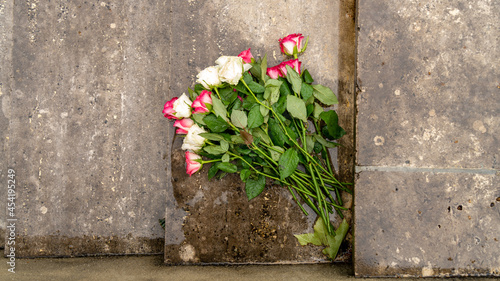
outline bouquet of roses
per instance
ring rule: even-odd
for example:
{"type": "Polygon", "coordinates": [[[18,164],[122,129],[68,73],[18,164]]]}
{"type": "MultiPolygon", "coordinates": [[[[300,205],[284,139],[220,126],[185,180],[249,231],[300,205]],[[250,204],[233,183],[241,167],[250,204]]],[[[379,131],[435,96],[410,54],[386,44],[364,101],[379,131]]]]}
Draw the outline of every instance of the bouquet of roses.
{"type": "Polygon", "coordinates": [[[186,157],[187,173],[191,175],[209,164],[208,178],[222,177],[228,173],[239,173],[249,200],[259,195],[266,187],[266,178],[288,189],[306,216],[307,212],[300,202],[307,204],[319,217],[313,234],[296,235],[302,245],[309,243],[331,246],[323,251],[333,259],[348,229],[345,219],[336,233],[330,221],[330,214],[336,212],[342,217],[341,191],[351,192],[346,183],[339,182],[332,171],[328,149],[340,145],[334,141],[346,133],[338,124],[338,116],[334,110],[325,110],[324,106],[330,106],[337,103],[336,95],[327,87],[315,83],[308,70],[302,70],[298,55],[305,51],[308,43],[301,34],[292,34],[279,40],[282,53],[293,58],[273,67],[267,67],[266,57],[256,60],[249,49],[236,56],[222,56],[215,61],[215,65],[202,70],[197,76],[197,84],[189,92],[189,97],[185,93],[165,103],[163,113],[166,118],[175,119],[176,134],[185,135],[182,146],[186,157]]]}

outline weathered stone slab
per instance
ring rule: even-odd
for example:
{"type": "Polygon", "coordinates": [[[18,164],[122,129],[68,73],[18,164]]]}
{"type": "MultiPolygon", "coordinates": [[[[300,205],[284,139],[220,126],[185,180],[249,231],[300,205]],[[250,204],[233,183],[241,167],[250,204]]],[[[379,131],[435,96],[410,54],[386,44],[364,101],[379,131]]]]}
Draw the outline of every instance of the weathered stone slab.
{"type": "MultiPolygon", "coordinates": [[[[10,78],[12,71],[11,63],[12,43],[12,1],[0,1],[0,160],[0,182],[3,186],[7,187],[7,170],[8,172],[7,157],[8,117],[10,110],[10,104],[9,100],[11,88],[10,82],[10,78]]],[[[3,248],[5,235],[6,225],[7,189],[7,188],[0,188],[0,211],[0,238],[0,248],[3,248]]]]}
{"type": "Polygon", "coordinates": [[[170,34],[166,21],[169,17],[169,5],[163,1],[138,2],[134,1],[27,1],[14,1],[13,12],[13,36],[11,84],[9,126],[9,167],[16,169],[17,191],[17,226],[16,255],[21,257],[46,256],[70,256],[100,254],[158,253],[163,251],[164,233],[157,220],[164,215],[166,200],[166,130],[161,110],[168,89],[169,53],[168,43],[170,34]]]}
{"type": "MultiPolygon", "coordinates": [[[[280,53],[278,39],[292,33],[301,33],[311,38],[306,52],[301,58],[303,68],[307,68],[317,82],[329,86],[336,92],[340,90],[348,95],[340,99],[343,105],[353,101],[353,91],[354,59],[353,44],[339,43],[339,37],[354,41],[353,20],[353,1],[310,1],[306,3],[299,1],[265,1],[250,4],[246,1],[185,1],[172,6],[172,31],[176,33],[171,44],[172,51],[171,65],[176,67],[171,74],[170,97],[178,96],[194,85],[196,73],[213,64],[220,55],[235,55],[251,47],[254,57],[263,57],[266,53],[270,67],[286,59],[280,53]],[[340,51],[340,46],[346,47],[340,51]]],[[[194,175],[190,178],[185,174],[184,157],[177,139],[172,147],[171,170],[172,184],[167,194],[166,231],[165,263],[297,263],[326,261],[318,248],[299,246],[293,234],[311,232],[315,216],[305,217],[286,189],[269,185],[263,195],[248,202],[241,182],[238,177],[227,177],[222,180],[207,181],[206,172],[194,175]]],[[[347,138],[346,147],[351,150],[341,152],[351,157],[338,165],[345,178],[352,176],[352,134],[347,138]]],[[[343,111],[341,120],[352,125],[353,107],[343,111]]],[[[349,256],[341,256],[339,260],[348,260],[349,256]]],[[[174,130],[170,129],[169,133],[172,138],[174,130]]]]}
{"type": "Polygon", "coordinates": [[[359,1],[358,11],[357,78],[358,89],[357,106],[357,173],[355,200],[355,275],[360,276],[386,276],[499,275],[499,262],[500,243],[497,236],[500,232],[498,162],[500,155],[500,120],[498,39],[499,3],[494,1],[404,1],[359,1]]]}
{"type": "Polygon", "coordinates": [[[500,113],[499,85],[500,69],[499,42],[500,2],[496,1],[456,1],[452,3],[432,0],[424,1],[360,1],[358,9],[358,85],[359,89],[357,147],[359,152],[356,163],[363,166],[394,166],[439,168],[443,167],[489,169],[499,169],[500,149],[500,113]]]}
{"type": "Polygon", "coordinates": [[[500,182],[498,176],[491,174],[470,174],[419,172],[419,173],[366,171],[358,175],[356,192],[355,269],[357,276],[452,276],[469,275],[500,276],[500,182]]]}

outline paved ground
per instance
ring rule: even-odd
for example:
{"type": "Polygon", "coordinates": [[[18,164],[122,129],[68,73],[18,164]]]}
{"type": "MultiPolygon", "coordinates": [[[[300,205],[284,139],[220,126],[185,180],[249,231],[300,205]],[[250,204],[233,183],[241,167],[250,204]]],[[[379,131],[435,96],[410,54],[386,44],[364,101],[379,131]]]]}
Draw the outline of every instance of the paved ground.
{"type": "MultiPolygon", "coordinates": [[[[178,281],[187,280],[281,280],[291,281],[296,280],[331,280],[342,281],[347,280],[354,281],[352,266],[348,264],[285,265],[205,266],[163,266],[163,256],[157,256],[146,256],[73,258],[21,259],[16,261],[16,274],[9,273],[5,267],[0,272],[0,280],[95,280],[118,280],[122,281],[131,280],[137,281],[144,280],[174,280],[178,281]]],[[[487,280],[493,280],[493,278],[459,278],[464,281],[487,280]]],[[[387,278],[377,278],[376,281],[395,280],[387,278]]],[[[416,278],[407,278],[408,281],[418,280],[416,278]]],[[[458,278],[451,278],[446,281],[459,280],[458,278]]],[[[3,258],[2,262],[4,265],[7,260],[3,258]]],[[[358,278],[355,280],[362,280],[365,278],[358,278]]]]}

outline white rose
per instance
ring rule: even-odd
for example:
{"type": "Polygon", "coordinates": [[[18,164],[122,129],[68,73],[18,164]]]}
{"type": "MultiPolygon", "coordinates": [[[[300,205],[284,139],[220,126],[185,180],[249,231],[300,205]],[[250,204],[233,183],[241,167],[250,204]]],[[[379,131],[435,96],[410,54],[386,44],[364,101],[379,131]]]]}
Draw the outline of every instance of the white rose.
{"type": "Polygon", "coordinates": [[[242,76],[243,72],[251,68],[251,64],[244,64],[242,58],[234,56],[221,56],[216,60],[216,64],[218,64],[220,68],[219,69],[219,77],[222,82],[226,82],[232,85],[237,85],[242,76]]]}
{"type": "Polygon", "coordinates": [[[200,72],[197,76],[197,78],[196,82],[202,84],[204,88],[209,89],[214,88],[212,87],[220,86],[222,83],[219,77],[219,67],[217,66],[211,66],[207,68],[206,68],[200,72]]]}
{"type": "Polygon", "coordinates": [[[205,137],[204,139],[201,135],[200,137],[199,134],[207,132],[202,128],[197,125],[198,124],[193,124],[189,129],[187,134],[184,140],[181,148],[184,150],[190,150],[195,152],[201,149],[205,142],[205,137]]]}
{"type": "Polygon", "coordinates": [[[174,115],[178,118],[187,118],[191,116],[191,108],[192,102],[189,98],[189,97],[184,94],[186,93],[183,93],[173,104],[174,115]]]}

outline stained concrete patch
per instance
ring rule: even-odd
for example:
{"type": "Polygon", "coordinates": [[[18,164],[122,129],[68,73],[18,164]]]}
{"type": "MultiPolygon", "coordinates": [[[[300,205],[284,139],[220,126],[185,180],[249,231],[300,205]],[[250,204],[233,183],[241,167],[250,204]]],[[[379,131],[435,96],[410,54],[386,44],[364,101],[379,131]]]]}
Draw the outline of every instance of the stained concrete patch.
{"type": "Polygon", "coordinates": [[[499,276],[500,228],[500,215],[496,199],[500,194],[498,177],[500,152],[500,119],[498,39],[500,35],[498,28],[499,14],[494,12],[500,9],[499,2],[467,1],[392,1],[360,1],[358,6],[357,141],[357,172],[355,195],[355,275],[360,276],[457,276],[469,275],[499,276]]]}
{"type": "Polygon", "coordinates": [[[9,127],[9,167],[16,169],[17,197],[16,208],[18,244],[16,256],[64,256],[102,254],[157,253],[162,251],[164,233],[157,220],[164,216],[166,176],[166,131],[160,111],[168,88],[167,77],[169,66],[166,58],[170,52],[167,42],[169,33],[164,23],[170,12],[163,3],[151,2],[123,1],[118,3],[74,1],[28,1],[14,2],[12,22],[13,36],[11,84],[9,127]]]}
{"type": "Polygon", "coordinates": [[[356,190],[355,272],[359,276],[455,276],[465,275],[478,276],[500,276],[500,203],[497,199],[500,193],[500,181],[496,175],[439,173],[371,172],[365,171],[358,174],[357,187],[366,188],[356,190]]]}
{"type": "MultiPolygon", "coordinates": [[[[251,47],[252,54],[258,58],[267,54],[268,65],[273,66],[286,59],[280,52],[278,39],[292,33],[301,33],[311,38],[306,52],[300,57],[303,69],[308,69],[317,83],[323,84],[342,94],[340,98],[344,110],[341,114],[341,121],[347,130],[353,127],[354,59],[354,1],[322,1],[318,0],[305,3],[298,1],[265,1],[249,5],[244,1],[190,1],[171,5],[172,17],[170,22],[172,35],[170,64],[176,68],[170,74],[170,97],[178,96],[194,85],[196,73],[213,64],[220,55],[235,55],[251,47]]],[[[246,199],[244,187],[238,176],[228,176],[222,180],[207,181],[206,170],[189,178],[185,173],[183,154],[178,143],[172,147],[171,170],[172,184],[167,193],[166,237],[165,260],[167,264],[178,263],[289,263],[326,261],[318,247],[300,247],[293,235],[312,231],[314,216],[305,217],[291,197],[288,190],[281,187],[268,185],[264,193],[250,202],[246,199]]],[[[351,156],[338,165],[343,179],[352,179],[353,161],[353,130],[345,140],[346,148],[339,153],[351,156]]],[[[349,260],[349,252],[344,249],[340,260],[349,260]]],[[[169,136],[173,136],[174,131],[169,123],[169,136]]],[[[347,204],[351,204],[350,197],[345,197],[347,204]]]]}

